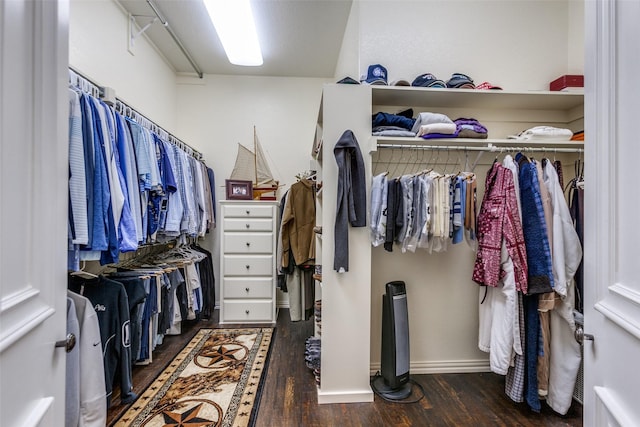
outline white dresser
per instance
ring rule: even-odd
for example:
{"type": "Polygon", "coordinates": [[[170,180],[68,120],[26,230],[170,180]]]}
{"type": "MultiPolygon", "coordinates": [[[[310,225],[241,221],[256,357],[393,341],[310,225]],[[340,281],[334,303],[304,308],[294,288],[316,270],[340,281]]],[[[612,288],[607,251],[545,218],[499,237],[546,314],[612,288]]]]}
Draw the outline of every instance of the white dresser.
{"type": "Polygon", "coordinates": [[[278,207],[277,201],[225,200],[220,202],[222,219],[220,276],[222,280],[221,286],[220,323],[276,323],[276,250],[278,207]]]}

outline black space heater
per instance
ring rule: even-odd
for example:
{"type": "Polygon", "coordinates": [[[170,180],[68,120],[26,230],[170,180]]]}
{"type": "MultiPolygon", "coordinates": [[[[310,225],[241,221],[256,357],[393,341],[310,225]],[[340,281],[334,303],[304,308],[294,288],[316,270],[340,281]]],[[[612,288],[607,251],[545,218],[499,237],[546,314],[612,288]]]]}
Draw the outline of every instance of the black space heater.
{"type": "Polygon", "coordinates": [[[389,400],[402,400],[411,395],[411,387],[409,369],[410,360],[409,347],[409,333],[407,299],[405,283],[401,281],[394,281],[386,284],[386,292],[383,296],[382,325],[381,368],[381,375],[374,379],[372,385],[377,393],[389,400]]]}

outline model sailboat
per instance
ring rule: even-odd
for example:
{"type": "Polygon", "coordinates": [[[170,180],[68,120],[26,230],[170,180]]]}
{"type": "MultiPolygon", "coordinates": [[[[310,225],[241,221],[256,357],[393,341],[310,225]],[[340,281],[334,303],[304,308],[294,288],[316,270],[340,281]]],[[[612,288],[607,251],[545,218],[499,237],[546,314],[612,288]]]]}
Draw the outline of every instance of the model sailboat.
{"type": "Polygon", "coordinates": [[[238,142],[238,151],[236,161],[230,179],[250,181],[253,183],[253,193],[254,199],[267,200],[276,200],[276,194],[279,184],[274,178],[258,139],[255,127],[254,125],[254,149],[253,151],[238,142]]]}

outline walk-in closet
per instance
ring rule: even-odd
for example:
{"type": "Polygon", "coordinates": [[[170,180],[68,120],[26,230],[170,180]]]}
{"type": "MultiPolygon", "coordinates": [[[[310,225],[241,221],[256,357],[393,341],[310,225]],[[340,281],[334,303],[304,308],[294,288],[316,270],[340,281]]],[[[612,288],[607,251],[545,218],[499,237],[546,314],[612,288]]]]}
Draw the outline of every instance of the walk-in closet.
{"type": "Polygon", "coordinates": [[[0,426],[126,426],[171,424],[279,426],[496,426],[640,426],[635,386],[640,379],[633,365],[640,355],[640,290],[636,266],[638,196],[633,178],[640,153],[633,128],[639,112],[638,0],[338,1],[8,0],[0,8],[0,426]],[[240,34],[256,36],[257,59],[229,55],[222,30],[219,5],[243,5],[255,27],[240,34]],[[405,320],[390,326],[399,309],[405,320]],[[410,389],[409,397],[390,399],[410,389]]]}

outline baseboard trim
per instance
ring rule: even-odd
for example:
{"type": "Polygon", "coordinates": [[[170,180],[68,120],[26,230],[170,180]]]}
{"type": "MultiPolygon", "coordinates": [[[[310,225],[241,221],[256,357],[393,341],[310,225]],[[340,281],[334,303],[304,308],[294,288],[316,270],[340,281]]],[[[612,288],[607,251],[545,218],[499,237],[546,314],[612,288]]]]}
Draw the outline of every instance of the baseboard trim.
{"type": "Polygon", "coordinates": [[[348,403],[373,402],[374,400],[374,395],[372,389],[364,390],[329,392],[324,392],[320,389],[318,389],[318,404],[348,403]]]}
{"type": "MultiPolygon", "coordinates": [[[[414,361],[410,363],[410,374],[430,374],[453,373],[467,373],[490,372],[490,368],[489,361],[486,359],[470,360],[423,361],[414,361]]],[[[375,375],[375,373],[379,372],[381,366],[379,362],[370,364],[370,371],[371,375],[375,375]]]]}

